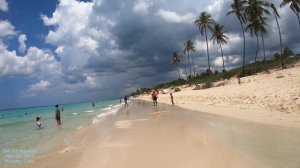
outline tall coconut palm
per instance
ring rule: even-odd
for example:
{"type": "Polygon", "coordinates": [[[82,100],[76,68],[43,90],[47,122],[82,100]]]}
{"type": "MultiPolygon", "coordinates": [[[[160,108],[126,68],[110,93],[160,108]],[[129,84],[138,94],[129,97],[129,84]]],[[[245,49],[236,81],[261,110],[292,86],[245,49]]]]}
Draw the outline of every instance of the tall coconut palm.
{"type": "MultiPolygon", "coordinates": [[[[207,47],[207,51],[208,65],[208,72],[212,72],[210,70],[210,65],[209,52],[208,45],[207,32],[207,28],[211,30],[211,31],[213,30],[213,26],[215,23],[215,21],[213,20],[211,15],[205,12],[202,12],[195,21],[194,23],[197,25],[200,31],[201,35],[204,35],[205,33],[207,47]]],[[[208,73],[209,81],[210,79],[210,73],[208,73]]]]}
{"type": "Polygon", "coordinates": [[[260,0],[248,0],[245,5],[244,12],[245,15],[247,20],[253,21],[257,19],[261,20],[259,21],[264,21],[265,18],[263,17],[267,14],[268,15],[270,15],[270,13],[268,9],[266,9],[270,6],[268,2],[260,0]]]}
{"type": "MultiPolygon", "coordinates": [[[[177,65],[178,66],[179,65],[181,60],[180,61],[180,56],[176,53],[178,52],[174,52],[173,55],[173,56],[171,61],[173,65],[177,65]]],[[[179,70],[179,67],[177,67],[177,68],[179,79],[181,78],[179,70]]]]}
{"type": "MultiPolygon", "coordinates": [[[[189,66],[189,73],[190,71],[189,76],[193,75],[192,74],[192,68],[190,58],[188,53],[187,55],[189,66]]],[[[187,43],[184,43],[184,55],[186,55],[187,51],[187,43]]]]}
{"type": "Polygon", "coordinates": [[[217,42],[217,44],[219,44],[221,50],[223,65],[223,72],[225,72],[224,58],[222,46],[223,45],[227,43],[226,39],[228,39],[228,37],[224,34],[227,32],[223,31],[223,29],[224,26],[219,24],[215,24],[213,32],[211,39],[212,41],[213,39],[213,43],[217,42]]]}
{"type": "Polygon", "coordinates": [[[235,14],[239,20],[243,35],[243,62],[242,73],[244,76],[245,72],[245,51],[246,53],[245,47],[246,43],[245,45],[246,38],[245,37],[245,32],[243,24],[247,23],[246,22],[246,19],[244,15],[244,10],[246,2],[245,0],[233,0],[233,3],[231,5],[231,9],[228,13],[227,11],[227,15],[235,14]]]}
{"type": "MultiPolygon", "coordinates": [[[[261,33],[263,44],[264,47],[263,34],[267,32],[266,31],[265,26],[266,26],[265,22],[260,21],[260,19],[256,19],[256,20],[251,21],[249,25],[247,26],[245,30],[250,30],[250,33],[253,38],[253,33],[256,37],[257,41],[257,45],[255,59],[254,58],[255,62],[255,74],[256,72],[256,64],[258,52],[259,43],[259,39],[258,39],[260,31],[262,34],[261,33]]],[[[265,53],[264,55],[264,61],[265,59],[265,53]]]]}
{"type": "Polygon", "coordinates": [[[284,67],[283,56],[282,57],[283,51],[282,40],[280,27],[279,25],[278,18],[280,18],[280,16],[274,4],[272,3],[270,3],[270,6],[273,11],[274,16],[277,24],[279,34],[280,42],[280,50],[281,56],[280,55],[281,60],[281,64],[283,70],[284,67]]]}
{"type": "MultiPolygon", "coordinates": [[[[195,50],[195,48],[193,42],[190,40],[188,40],[185,44],[184,54],[185,53],[187,52],[189,58],[190,55],[190,52],[194,52],[195,50]]],[[[193,72],[195,77],[195,68],[193,55],[191,55],[192,62],[193,68],[193,72]]]]}
{"type": "Polygon", "coordinates": [[[290,4],[290,8],[296,15],[298,20],[299,26],[300,28],[300,0],[282,0],[282,4],[281,2],[280,7],[282,7],[288,4],[290,4]]]}
{"type": "MultiPolygon", "coordinates": [[[[186,78],[187,80],[188,78],[188,76],[187,71],[185,65],[183,68],[185,72],[186,78]]],[[[180,55],[180,60],[183,60],[184,56],[182,55],[180,55]]]]}
{"type": "Polygon", "coordinates": [[[266,28],[267,24],[266,23],[267,18],[263,16],[267,15],[265,14],[270,15],[270,13],[267,8],[268,7],[270,6],[268,2],[263,1],[259,0],[248,0],[245,6],[244,10],[244,14],[247,20],[251,22],[250,25],[252,24],[254,28],[255,27],[259,29],[258,30],[260,33],[262,39],[263,49],[264,59],[265,71],[267,71],[267,65],[265,51],[264,34],[266,34],[267,33],[266,28]]]}

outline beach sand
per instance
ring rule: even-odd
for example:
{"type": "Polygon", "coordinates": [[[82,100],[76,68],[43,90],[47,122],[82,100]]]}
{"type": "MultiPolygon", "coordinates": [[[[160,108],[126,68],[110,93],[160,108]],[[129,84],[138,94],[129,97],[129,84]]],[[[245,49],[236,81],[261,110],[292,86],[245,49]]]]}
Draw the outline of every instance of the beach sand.
{"type": "MultiPolygon", "coordinates": [[[[233,78],[229,80],[222,81],[214,83],[214,87],[209,89],[193,90],[194,86],[189,87],[185,86],[179,87],[182,91],[173,93],[175,105],[192,110],[228,116],[251,121],[256,122],[287,126],[300,127],[300,63],[297,63],[294,68],[279,70],[272,70],[270,74],[262,73],[247,77],[241,78],[241,84],[238,84],[237,78],[233,78]]],[[[168,94],[160,94],[158,98],[158,103],[162,103],[171,104],[170,95],[168,94]]],[[[151,95],[143,95],[137,98],[148,101],[151,101],[151,95]]],[[[174,92],[174,88],[170,88],[168,92],[174,92]]]]}
{"type": "Polygon", "coordinates": [[[78,142],[71,147],[63,146],[60,150],[54,151],[50,154],[37,157],[34,163],[23,167],[33,167],[43,168],[57,167],[92,168],[96,167],[119,168],[144,168],[161,167],[184,168],[188,167],[223,168],[280,168],[284,167],[297,168],[300,166],[300,162],[298,158],[300,151],[299,145],[300,141],[300,130],[296,128],[285,127],[254,123],[229,117],[188,110],[175,106],[161,104],[157,107],[152,106],[151,102],[139,100],[135,100],[128,107],[124,107],[116,114],[99,119],[96,124],[81,131],[76,133],[79,139],[78,142]]]}
{"type": "MultiPolygon", "coordinates": [[[[300,168],[300,129],[300,112],[299,108],[300,88],[300,68],[298,63],[295,68],[277,71],[273,71],[269,74],[263,74],[242,78],[242,85],[237,84],[237,78],[225,81],[223,86],[202,90],[192,90],[192,87],[182,87],[182,91],[173,93],[175,106],[170,105],[170,94],[160,94],[158,100],[158,106],[152,106],[150,95],[143,95],[134,100],[128,107],[124,107],[116,114],[102,118],[95,119],[92,125],[79,130],[72,135],[77,141],[71,145],[66,145],[63,140],[57,143],[57,147],[51,153],[37,156],[32,164],[24,165],[20,167],[47,168],[53,167],[86,168],[102,167],[111,168],[151,168],[155,167],[190,168],[198,167],[211,168],[280,168],[284,167],[295,168],[300,168]]],[[[213,85],[223,85],[219,82],[213,85]]]]}

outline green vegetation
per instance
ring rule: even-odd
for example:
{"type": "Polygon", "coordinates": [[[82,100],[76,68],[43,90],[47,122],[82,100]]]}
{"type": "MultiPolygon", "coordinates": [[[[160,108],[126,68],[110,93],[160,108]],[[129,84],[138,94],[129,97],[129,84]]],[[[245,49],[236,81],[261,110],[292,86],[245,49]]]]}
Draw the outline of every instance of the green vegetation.
{"type": "MultiPolygon", "coordinates": [[[[220,24],[217,24],[210,14],[204,11],[197,17],[194,23],[200,31],[201,36],[205,36],[207,51],[207,71],[196,75],[194,57],[190,53],[195,51],[194,43],[190,40],[184,43],[184,48],[183,52],[186,57],[181,56],[176,52],[174,52],[171,61],[172,64],[177,66],[178,76],[178,80],[160,84],[152,88],[143,88],[132,93],[132,95],[147,93],[153,89],[158,89],[181,86],[185,84],[190,84],[188,85],[204,83],[205,88],[209,88],[211,86],[211,82],[218,81],[222,79],[228,79],[237,75],[241,77],[255,74],[263,71],[267,72],[269,68],[279,68],[283,69],[287,67],[286,65],[292,64],[300,59],[299,55],[295,57],[289,57],[295,54],[287,47],[283,49],[282,43],[281,32],[278,20],[280,16],[274,4],[263,0],[233,0],[227,15],[231,15],[234,14],[238,18],[243,35],[243,41],[242,66],[231,70],[227,72],[225,69],[222,45],[226,45],[226,39],[230,40],[226,35],[227,32],[223,31],[224,26],[220,24]],[[266,55],[264,38],[269,28],[267,16],[271,15],[271,10],[277,23],[277,27],[279,35],[279,40],[278,45],[280,45],[280,51],[274,55],[274,59],[270,60],[267,60],[266,55]],[[216,71],[213,73],[210,66],[210,58],[208,44],[208,33],[207,28],[211,33],[210,41],[216,42],[220,46],[223,64],[223,74],[216,71]],[[246,44],[245,36],[246,31],[250,32],[252,39],[254,35],[257,41],[256,52],[254,59],[254,63],[246,64],[246,50],[245,52],[246,44]],[[185,62],[184,58],[186,58],[189,66],[189,74],[188,74],[185,66],[181,67],[185,70],[185,77],[180,76],[180,63],[185,62]],[[263,56],[263,61],[257,61],[259,45],[259,36],[261,37],[263,56]],[[191,64],[190,55],[192,59],[192,63],[191,64]],[[192,75],[192,67],[194,72],[192,75]]],[[[282,0],[280,7],[290,4],[290,9],[296,14],[300,26],[300,0],[282,0]]],[[[251,55],[247,57],[253,58],[251,55]]]]}
{"type": "MultiPolygon", "coordinates": [[[[150,94],[152,90],[157,89],[159,90],[162,89],[180,87],[183,85],[186,85],[191,83],[195,85],[198,84],[204,84],[204,88],[208,88],[212,85],[209,83],[207,83],[208,74],[207,72],[203,72],[203,73],[197,75],[189,80],[185,80],[181,78],[173,81],[162,83],[159,84],[151,88],[142,88],[130,94],[131,96],[135,96],[141,94],[150,94]]],[[[211,82],[221,81],[221,80],[225,79],[229,79],[236,76],[240,75],[242,72],[243,67],[239,67],[230,70],[226,72],[220,73],[216,70],[215,73],[210,72],[211,76],[211,82]]],[[[265,65],[264,61],[257,61],[256,63],[252,63],[245,65],[245,72],[247,76],[254,75],[255,73],[255,68],[257,72],[264,72],[264,65],[265,65]]],[[[275,68],[279,69],[281,66],[281,60],[275,58],[271,60],[267,60],[268,65],[270,69],[275,69],[275,68]]],[[[285,58],[285,64],[288,65],[292,65],[299,61],[300,61],[300,54],[296,55],[285,58]]]]}

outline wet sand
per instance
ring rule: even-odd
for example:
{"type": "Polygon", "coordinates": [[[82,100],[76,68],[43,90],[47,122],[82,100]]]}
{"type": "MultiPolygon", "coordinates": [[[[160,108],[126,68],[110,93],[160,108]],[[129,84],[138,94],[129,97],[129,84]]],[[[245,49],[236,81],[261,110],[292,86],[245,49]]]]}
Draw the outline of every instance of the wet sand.
{"type": "Polygon", "coordinates": [[[123,111],[117,116],[109,121],[99,129],[95,129],[90,141],[82,156],[78,168],[108,167],[112,168],[123,167],[133,168],[148,167],[194,167],[219,168],[256,167],[273,168],[292,167],[296,168],[300,166],[300,162],[298,158],[300,155],[300,129],[276,126],[253,123],[232,118],[190,111],[175,106],[163,105],[161,104],[157,107],[153,107],[151,103],[142,101],[136,101],[135,103],[123,111]]]}
{"type": "Polygon", "coordinates": [[[153,103],[139,100],[135,100],[127,107],[122,109],[118,114],[104,118],[99,120],[97,124],[89,128],[81,137],[85,137],[82,142],[66,151],[54,152],[53,154],[35,161],[35,162],[28,167],[63,167],[92,168],[96,167],[119,168],[143,168],[164,167],[181,168],[185,167],[226,168],[280,168],[284,167],[295,168],[300,168],[300,130],[297,128],[260,124],[228,117],[188,110],[175,106],[160,104],[156,107],[152,106],[153,103]]]}

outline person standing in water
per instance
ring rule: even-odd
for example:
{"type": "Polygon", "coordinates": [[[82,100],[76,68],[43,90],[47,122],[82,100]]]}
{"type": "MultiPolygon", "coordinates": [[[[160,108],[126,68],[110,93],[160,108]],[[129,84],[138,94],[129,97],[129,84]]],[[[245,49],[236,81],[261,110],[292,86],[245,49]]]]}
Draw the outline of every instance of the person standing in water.
{"type": "Polygon", "coordinates": [[[36,118],[36,122],[38,129],[42,129],[42,125],[40,121],[41,117],[37,116],[36,118]]]}
{"type": "Polygon", "coordinates": [[[55,118],[57,122],[58,125],[61,125],[60,110],[58,106],[58,104],[54,106],[56,107],[55,111],[55,118]]]}

